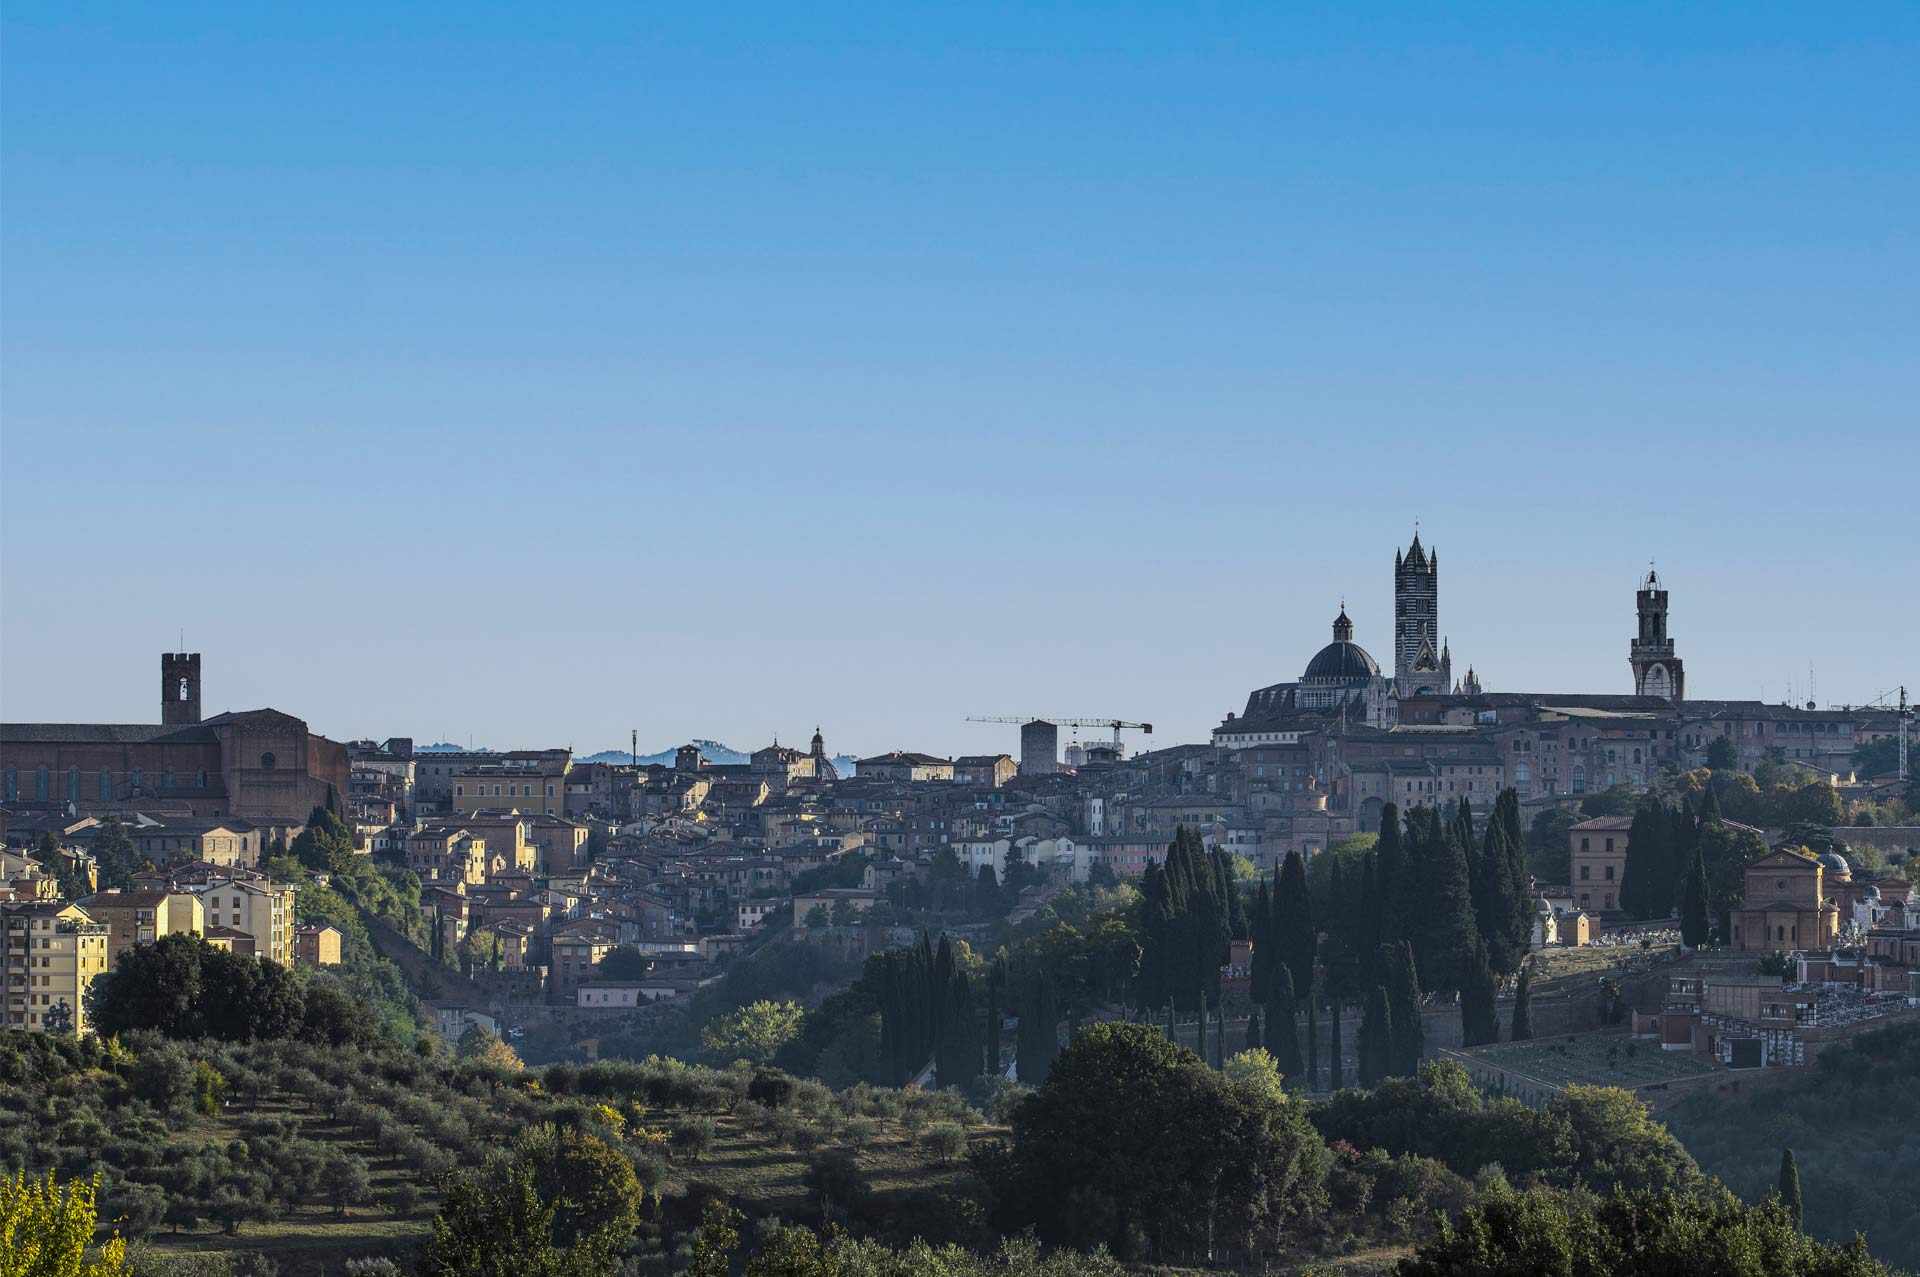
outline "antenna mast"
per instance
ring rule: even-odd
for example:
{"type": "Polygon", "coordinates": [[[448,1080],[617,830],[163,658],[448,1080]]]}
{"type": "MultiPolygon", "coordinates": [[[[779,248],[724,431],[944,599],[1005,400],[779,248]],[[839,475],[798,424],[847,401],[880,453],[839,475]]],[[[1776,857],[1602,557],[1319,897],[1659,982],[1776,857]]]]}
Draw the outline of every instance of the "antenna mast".
{"type": "Polygon", "coordinates": [[[1909,711],[1905,686],[1901,685],[1900,692],[1898,719],[1898,774],[1901,781],[1905,782],[1909,777],[1909,760],[1908,727],[1909,711]]]}

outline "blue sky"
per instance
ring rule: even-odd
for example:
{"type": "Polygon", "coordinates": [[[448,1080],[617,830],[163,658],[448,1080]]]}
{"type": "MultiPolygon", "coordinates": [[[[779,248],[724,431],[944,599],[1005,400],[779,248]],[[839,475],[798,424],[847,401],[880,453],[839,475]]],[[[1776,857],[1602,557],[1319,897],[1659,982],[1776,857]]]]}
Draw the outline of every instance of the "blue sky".
{"type": "Polygon", "coordinates": [[[1442,628],[1491,689],[1626,690],[1635,578],[1657,557],[1696,696],[1804,695],[1810,662],[1824,702],[1918,683],[1913,553],[1920,440],[1920,7],[1743,5],[179,6],[12,3],[0,29],[0,712],[9,718],[151,719],[155,653],[185,638],[206,656],[209,709],[275,704],[329,733],[543,745],[799,740],[821,723],[833,749],[1010,750],[1013,730],[964,724],[967,713],[1114,715],[1155,721],[1159,743],[1198,738],[1254,686],[1297,676],[1345,596],[1361,642],[1390,660],[1391,559],[1415,520],[1442,555],[1442,628]]]}

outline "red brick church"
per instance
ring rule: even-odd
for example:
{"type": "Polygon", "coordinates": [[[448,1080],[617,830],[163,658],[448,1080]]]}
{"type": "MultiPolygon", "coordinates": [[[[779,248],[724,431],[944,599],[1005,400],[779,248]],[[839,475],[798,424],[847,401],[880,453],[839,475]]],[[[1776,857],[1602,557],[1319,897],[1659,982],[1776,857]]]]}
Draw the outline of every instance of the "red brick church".
{"type": "Polygon", "coordinates": [[[164,653],[161,659],[161,715],[158,724],[0,723],[0,801],[17,813],[71,811],[83,816],[138,812],[237,819],[268,823],[303,822],[314,807],[345,798],[350,783],[346,746],[310,731],[305,720],[268,708],[201,717],[200,654],[164,653]]]}

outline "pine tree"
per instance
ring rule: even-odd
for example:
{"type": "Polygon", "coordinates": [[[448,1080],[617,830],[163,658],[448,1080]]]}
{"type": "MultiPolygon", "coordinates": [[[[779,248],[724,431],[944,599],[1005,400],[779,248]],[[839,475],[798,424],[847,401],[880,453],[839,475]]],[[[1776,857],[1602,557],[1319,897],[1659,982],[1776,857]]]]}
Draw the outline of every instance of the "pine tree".
{"type": "Polygon", "coordinates": [[[1296,1007],[1290,977],[1283,965],[1276,976],[1276,987],[1265,1029],[1268,1050],[1274,1057],[1282,1077],[1297,1084],[1302,1068],[1295,1013],[1296,1007]]]}
{"type": "Polygon", "coordinates": [[[1498,1034],[1496,1002],[1498,984],[1490,964],[1487,946],[1483,938],[1477,943],[1474,957],[1460,991],[1460,998],[1463,1047],[1471,1047],[1497,1042],[1498,1034]]]}
{"type": "Polygon", "coordinates": [[[1250,1009],[1245,1040],[1245,1050],[1261,1049],[1263,1045],[1261,1031],[1261,1016],[1259,1007],[1255,1006],[1250,1009]]]}
{"type": "Polygon", "coordinates": [[[1329,1002],[1330,1018],[1329,1080],[1328,1089],[1335,1092],[1344,1089],[1344,1075],[1342,1028],[1342,1007],[1340,999],[1336,998],[1329,1002]]]}
{"type": "Polygon", "coordinates": [[[1296,851],[1289,851],[1279,872],[1273,899],[1274,924],[1280,960],[1287,967],[1297,996],[1310,995],[1314,982],[1314,959],[1317,943],[1304,858],[1296,851]]]}
{"type": "Polygon", "coordinates": [[[1390,996],[1385,986],[1376,985],[1369,995],[1358,1044],[1358,1069],[1360,1085],[1370,1088],[1391,1074],[1393,1025],[1390,996]]]}
{"type": "Polygon", "coordinates": [[[1700,847],[1695,846],[1684,885],[1680,919],[1683,943],[1690,949],[1699,948],[1709,940],[1711,923],[1709,890],[1704,859],[1700,847]]]}
{"type": "Polygon", "coordinates": [[[1532,962],[1528,961],[1521,966],[1512,1014],[1511,1037],[1513,1041],[1530,1041],[1533,1036],[1531,1013],[1532,962]]]}
{"type": "Polygon", "coordinates": [[[1391,1076],[1411,1076],[1416,1073],[1424,1047],[1424,1034],[1421,1011],[1421,989],[1412,947],[1404,941],[1395,945],[1387,968],[1393,1031],[1388,1065],[1391,1076]]]}
{"type": "Polygon", "coordinates": [[[1795,1156],[1791,1148],[1785,1148],[1782,1154],[1779,1175],[1779,1197],[1789,1212],[1795,1228],[1801,1227],[1803,1218],[1803,1207],[1801,1186],[1795,1156]]]}

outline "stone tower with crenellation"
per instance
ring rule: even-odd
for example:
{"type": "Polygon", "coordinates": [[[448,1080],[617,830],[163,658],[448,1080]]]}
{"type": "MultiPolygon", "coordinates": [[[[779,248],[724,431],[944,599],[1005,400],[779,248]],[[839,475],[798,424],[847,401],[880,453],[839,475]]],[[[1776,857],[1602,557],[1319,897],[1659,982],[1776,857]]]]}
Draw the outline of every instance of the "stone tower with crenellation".
{"type": "Polygon", "coordinates": [[[202,717],[200,653],[162,653],[162,725],[185,726],[199,723],[202,717]]]}

